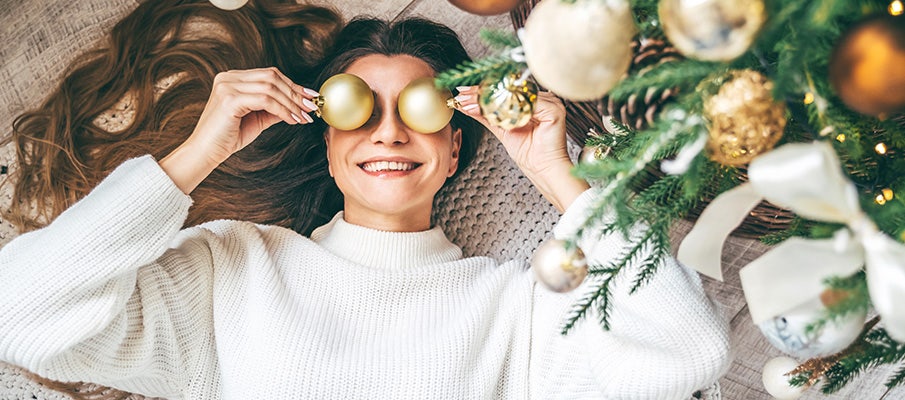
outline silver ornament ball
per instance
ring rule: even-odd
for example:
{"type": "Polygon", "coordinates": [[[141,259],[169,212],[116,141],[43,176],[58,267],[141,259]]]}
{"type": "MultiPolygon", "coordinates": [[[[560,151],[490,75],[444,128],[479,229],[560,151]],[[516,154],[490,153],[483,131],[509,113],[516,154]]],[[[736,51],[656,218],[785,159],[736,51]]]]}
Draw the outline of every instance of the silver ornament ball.
{"type": "Polygon", "coordinates": [[[835,354],[845,349],[857,338],[863,328],[866,317],[866,311],[849,313],[842,320],[829,321],[821,328],[807,333],[807,326],[818,320],[826,308],[817,298],[811,301],[793,309],[789,312],[766,321],[758,325],[759,329],[773,346],[787,354],[800,359],[807,359],[835,354]]]}
{"type": "Polygon", "coordinates": [[[567,292],[579,286],[588,274],[588,268],[586,259],[581,249],[576,246],[568,246],[566,241],[555,239],[550,239],[539,247],[535,252],[530,264],[534,271],[536,279],[552,291],[559,292],[567,292]]]}

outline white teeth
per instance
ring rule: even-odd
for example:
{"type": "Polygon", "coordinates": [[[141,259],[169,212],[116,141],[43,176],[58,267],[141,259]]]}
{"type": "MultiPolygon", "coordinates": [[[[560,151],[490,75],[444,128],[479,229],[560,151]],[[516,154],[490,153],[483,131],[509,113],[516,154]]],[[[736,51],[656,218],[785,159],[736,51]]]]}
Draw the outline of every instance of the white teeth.
{"type": "Polygon", "coordinates": [[[362,168],[367,171],[371,172],[392,171],[404,171],[411,170],[415,168],[415,163],[387,161],[377,161],[362,164],[362,168]]]}

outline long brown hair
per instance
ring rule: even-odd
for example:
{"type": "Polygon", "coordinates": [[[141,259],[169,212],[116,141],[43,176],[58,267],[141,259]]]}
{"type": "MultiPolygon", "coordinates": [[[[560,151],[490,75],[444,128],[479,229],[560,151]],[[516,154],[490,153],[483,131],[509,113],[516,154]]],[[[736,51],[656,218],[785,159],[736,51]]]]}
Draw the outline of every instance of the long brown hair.
{"type": "MultiPolygon", "coordinates": [[[[60,83],[39,108],[20,115],[14,122],[11,140],[15,145],[17,157],[14,180],[14,200],[7,218],[22,231],[36,229],[48,223],[85,195],[118,165],[128,158],[146,154],[162,157],[183,142],[192,131],[211,91],[214,76],[219,72],[234,69],[275,66],[299,83],[308,78],[342,25],[341,16],[327,8],[296,4],[293,0],[252,0],[240,10],[226,11],[214,7],[206,0],[157,0],[142,2],[136,9],[115,25],[104,44],[83,54],[68,67],[60,83]],[[109,132],[94,123],[97,118],[124,98],[131,99],[134,114],[121,130],[109,132]],[[162,94],[156,85],[167,79],[175,80],[162,94]]],[[[224,164],[193,193],[194,204],[186,226],[222,217],[263,222],[283,222],[285,212],[274,212],[266,206],[278,202],[259,190],[229,190],[251,184],[245,172],[256,169],[256,163],[237,158],[224,164]]],[[[89,384],[56,382],[29,373],[31,378],[49,388],[79,399],[127,399],[131,394],[89,384]]]]}
{"type": "MultiPolygon", "coordinates": [[[[69,67],[58,87],[39,108],[22,114],[15,120],[11,140],[15,143],[17,157],[14,201],[6,218],[24,232],[43,226],[85,195],[105,176],[126,159],[145,154],[162,157],[183,142],[192,131],[211,91],[214,76],[223,70],[276,66],[298,83],[307,80],[341,25],[340,15],[327,8],[296,4],[291,0],[253,0],[239,10],[226,11],[213,7],[207,0],[160,0],[143,2],[131,13],[115,25],[105,45],[84,54],[69,67]],[[134,107],[132,122],[119,131],[107,132],[93,121],[128,95],[134,107]],[[154,86],[169,77],[176,81],[162,93],[154,86]]],[[[193,193],[194,204],[186,225],[222,218],[239,219],[273,223],[281,222],[257,202],[249,204],[249,197],[263,195],[258,192],[222,190],[239,185],[245,169],[257,167],[237,159],[228,161],[193,193]]]]}

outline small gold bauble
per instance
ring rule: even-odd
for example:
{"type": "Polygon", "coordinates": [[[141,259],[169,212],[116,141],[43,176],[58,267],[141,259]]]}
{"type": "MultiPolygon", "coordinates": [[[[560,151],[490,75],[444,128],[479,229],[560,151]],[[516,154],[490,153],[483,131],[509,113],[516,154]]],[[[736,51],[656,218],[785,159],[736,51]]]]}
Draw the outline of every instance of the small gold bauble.
{"type": "Polygon", "coordinates": [[[529,69],[539,84],[562,98],[576,101],[597,100],[607,93],[626,73],[633,57],[632,40],[637,30],[631,12],[629,3],[625,0],[579,0],[570,2],[557,0],[539,2],[526,19],[522,40],[526,59],[529,69]]]}
{"type": "Polygon", "coordinates": [[[480,85],[478,102],[482,114],[492,126],[496,126],[505,129],[514,129],[524,126],[531,120],[537,96],[537,86],[526,80],[520,80],[518,75],[513,74],[504,77],[500,80],[486,80],[480,85]]]}
{"type": "Polygon", "coordinates": [[[210,0],[210,4],[211,3],[218,8],[225,10],[235,10],[240,8],[246,4],[249,0],[210,0]]]}
{"type": "Polygon", "coordinates": [[[785,104],[774,100],[771,93],[774,84],[760,73],[750,70],[733,71],[727,81],[722,84],[716,94],[705,99],[704,104],[704,114],[709,124],[709,139],[707,144],[708,154],[711,159],[724,165],[737,166],[746,164],[757,156],[770,150],[781,138],[786,123],[785,104]]]}
{"type": "Polygon", "coordinates": [[[745,52],[755,40],[766,19],[764,0],[661,0],[659,4],[659,16],[663,26],[664,33],[680,52],[686,56],[702,60],[717,61],[728,61],[736,58],[745,52]]]}
{"type": "Polygon", "coordinates": [[[587,164],[587,165],[596,163],[605,158],[611,152],[611,148],[603,145],[597,146],[586,145],[582,149],[580,153],[578,158],[579,164],[587,164]]]}
{"type": "Polygon", "coordinates": [[[535,252],[530,264],[534,271],[536,279],[552,291],[559,292],[567,292],[579,286],[588,274],[588,268],[586,259],[581,249],[576,246],[568,247],[566,241],[555,239],[550,239],[539,247],[535,252]]]}
{"type": "Polygon", "coordinates": [[[831,84],[844,103],[854,110],[867,115],[880,116],[905,110],[905,16],[880,15],[860,22],[840,39],[831,57],[829,65],[829,76],[831,84]]]}
{"type": "Polygon", "coordinates": [[[370,118],[374,105],[374,98],[370,87],[360,77],[350,74],[342,73],[333,76],[324,82],[319,91],[320,95],[316,99],[316,103],[319,107],[316,114],[328,124],[336,129],[348,131],[356,129],[364,125],[370,118]]]}
{"type": "Polygon", "coordinates": [[[451,120],[454,110],[448,106],[448,100],[452,98],[452,94],[447,89],[439,89],[435,86],[433,77],[423,77],[410,82],[400,93],[398,97],[398,109],[400,117],[409,128],[421,133],[435,133],[444,128],[451,120]]]}
{"type": "Polygon", "coordinates": [[[480,15],[495,15],[505,13],[510,11],[520,4],[524,0],[449,0],[450,3],[463,10],[470,13],[480,15]]]}

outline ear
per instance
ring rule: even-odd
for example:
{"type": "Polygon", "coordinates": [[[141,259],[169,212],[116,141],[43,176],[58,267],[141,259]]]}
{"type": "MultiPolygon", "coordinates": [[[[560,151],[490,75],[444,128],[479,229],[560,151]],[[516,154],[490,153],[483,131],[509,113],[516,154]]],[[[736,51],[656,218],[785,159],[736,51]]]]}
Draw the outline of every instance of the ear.
{"type": "Polygon", "coordinates": [[[328,163],[328,172],[331,177],[331,178],[335,176],[334,175],[332,168],[332,163],[330,157],[330,136],[329,132],[324,135],[325,146],[326,148],[326,156],[328,163]]]}
{"type": "Polygon", "coordinates": [[[450,168],[448,172],[448,177],[452,177],[456,172],[458,168],[459,162],[459,156],[462,143],[462,131],[459,127],[453,131],[451,136],[452,144],[452,150],[450,168]]]}

